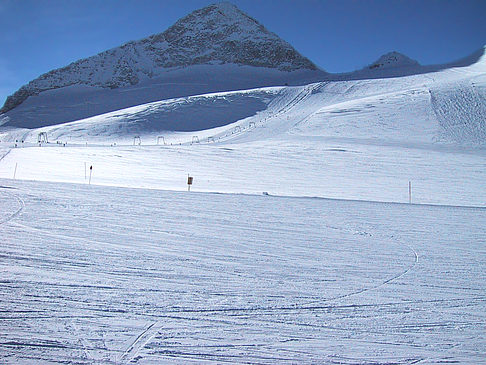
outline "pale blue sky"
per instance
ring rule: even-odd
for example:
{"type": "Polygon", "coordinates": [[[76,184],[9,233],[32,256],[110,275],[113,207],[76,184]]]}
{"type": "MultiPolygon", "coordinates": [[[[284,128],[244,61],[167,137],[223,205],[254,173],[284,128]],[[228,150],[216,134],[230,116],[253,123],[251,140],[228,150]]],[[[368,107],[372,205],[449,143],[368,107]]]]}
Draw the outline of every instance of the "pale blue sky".
{"type": "MultiPolygon", "coordinates": [[[[486,44],[486,0],[235,0],[234,4],[294,46],[298,51],[328,72],[341,72],[352,71],[371,63],[381,55],[392,50],[401,52],[423,64],[446,63],[468,55],[486,44]]],[[[62,67],[81,58],[88,57],[110,48],[163,31],[181,17],[194,10],[215,2],[210,0],[0,0],[0,104],[23,84],[54,68],[62,67]]]]}

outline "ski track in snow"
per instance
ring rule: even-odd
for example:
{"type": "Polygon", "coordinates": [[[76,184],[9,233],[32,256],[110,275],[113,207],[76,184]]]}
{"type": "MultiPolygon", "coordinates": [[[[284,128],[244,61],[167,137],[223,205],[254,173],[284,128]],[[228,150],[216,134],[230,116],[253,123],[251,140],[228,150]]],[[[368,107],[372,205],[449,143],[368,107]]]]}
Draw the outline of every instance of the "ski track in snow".
{"type": "Polygon", "coordinates": [[[119,361],[126,362],[130,362],[147,343],[157,334],[159,322],[153,322],[141,333],[121,356],[119,361]]]}
{"type": "Polygon", "coordinates": [[[11,149],[7,149],[3,151],[0,151],[1,155],[0,158],[0,162],[10,153],[11,149]]]}
{"type": "Polygon", "coordinates": [[[7,212],[5,212],[6,217],[4,217],[0,216],[0,225],[6,223],[10,221],[21,214],[22,210],[25,208],[25,204],[23,200],[18,196],[10,193],[5,190],[6,188],[2,186],[0,186],[0,196],[1,196],[3,201],[4,200],[6,196],[8,201],[8,197],[12,197],[16,200],[18,207],[13,213],[9,214],[7,210],[7,212]]]}
{"type": "Polygon", "coordinates": [[[56,361],[83,363],[145,363],[205,361],[212,363],[390,363],[403,364],[454,361],[478,364],[486,344],[480,335],[486,328],[484,265],[484,246],[486,210],[480,209],[254,196],[170,192],[63,184],[9,181],[19,199],[8,191],[8,199],[0,200],[0,211],[8,211],[9,219],[0,225],[0,235],[6,239],[1,248],[3,278],[0,287],[0,353],[1,363],[47,362],[56,361]],[[20,200],[25,201],[19,214],[20,200]]]}
{"type": "MultiPolygon", "coordinates": [[[[402,271],[386,279],[374,286],[361,288],[354,291],[337,296],[329,298],[323,301],[315,302],[311,302],[300,304],[291,304],[287,306],[268,307],[238,308],[213,309],[209,308],[200,309],[196,310],[192,309],[187,309],[175,310],[174,313],[188,313],[195,312],[199,313],[214,312],[239,312],[243,313],[247,312],[266,311],[264,312],[273,311],[304,310],[311,310],[327,308],[324,303],[346,298],[380,288],[380,287],[400,278],[412,270],[419,260],[419,255],[412,246],[399,243],[394,244],[403,245],[409,248],[413,253],[414,259],[412,263],[402,271]]],[[[24,232],[28,231],[37,233],[45,237],[57,238],[61,240],[72,241],[78,238],[69,235],[53,233],[46,229],[41,229],[32,227],[18,223],[13,223],[13,226],[17,227],[24,232]]],[[[147,337],[146,334],[158,322],[154,322],[143,331],[136,339],[129,349],[124,353],[122,357],[127,357],[129,352],[132,352],[135,343],[141,342],[141,338],[147,337]]],[[[87,240],[83,241],[92,245],[117,246],[107,242],[91,239],[87,240]]],[[[372,236],[369,232],[359,233],[372,236]]],[[[11,220],[16,214],[7,220],[11,220]]],[[[351,234],[355,231],[349,231],[351,234]]],[[[344,232],[344,229],[339,230],[344,232]]]]}

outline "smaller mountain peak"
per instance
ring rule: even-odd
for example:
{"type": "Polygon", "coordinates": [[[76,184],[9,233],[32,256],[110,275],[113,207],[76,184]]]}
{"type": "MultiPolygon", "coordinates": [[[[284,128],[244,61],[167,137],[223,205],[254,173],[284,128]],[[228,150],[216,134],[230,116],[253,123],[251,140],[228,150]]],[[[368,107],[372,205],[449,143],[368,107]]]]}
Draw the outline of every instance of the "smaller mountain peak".
{"type": "Polygon", "coordinates": [[[421,66],[418,62],[412,59],[405,55],[395,51],[393,51],[383,55],[377,60],[366,68],[371,69],[386,69],[404,67],[417,66],[421,66]]]}

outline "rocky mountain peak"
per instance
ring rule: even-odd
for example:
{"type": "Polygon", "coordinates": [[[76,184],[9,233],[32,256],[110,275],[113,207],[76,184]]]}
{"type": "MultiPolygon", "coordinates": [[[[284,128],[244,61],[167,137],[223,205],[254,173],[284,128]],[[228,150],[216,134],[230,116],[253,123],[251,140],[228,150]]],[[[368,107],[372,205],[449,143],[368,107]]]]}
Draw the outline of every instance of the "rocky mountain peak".
{"type": "Polygon", "coordinates": [[[163,33],[152,36],[141,42],[157,51],[158,61],[165,67],[183,67],[195,64],[224,64],[229,63],[259,67],[275,68],[284,71],[293,71],[299,69],[317,69],[313,63],[299,54],[286,42],[273,33],[269,32],[265,27],[230,3],[225,2],[211,5],[195,11],[178,21],[163,33]]]}
{"type": "Polygon", "coordinates": [[[285,72],[301,70],[319,70],[313,63],[301,55],[289,44],[281,39],[275,34],[269,31],[265,27],[230,3],[222,2],[197,10],[182,18],[164,32],[138,41],[133,41],[91,57],[77,61],[65,67],[51,71],[23,86],[13,95],[8,97],[0,113],[4,113],[18,106],[29,97],[45,91],[75,85],[82,85],[113,89],[125,86],[135,85],[144,80],[156,78],[173,70],[198,65],[215,65],[232,64],[242,66],[263,67],[285,72]]]}

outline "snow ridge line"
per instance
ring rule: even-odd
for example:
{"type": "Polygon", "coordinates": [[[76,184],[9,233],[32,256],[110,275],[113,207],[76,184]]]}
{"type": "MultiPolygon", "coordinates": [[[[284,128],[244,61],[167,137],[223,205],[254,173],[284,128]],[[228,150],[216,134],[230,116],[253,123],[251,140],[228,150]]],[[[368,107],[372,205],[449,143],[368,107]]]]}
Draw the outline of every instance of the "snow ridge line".
{"type": "Polygon", "coordinates": [[[327,83],[321,82],[307,85],[303,87],[297,94],[277,111],[270,115],[268,119],[277,117],[281,115],[284,115],[290,111],[299,104],[307,99],[314,91],[319,89],[327,83]]]}
{"type": "MultiPolygon", "coordinates": [[[[314,92],[329,82],[318,82],[316,83],[312,83],[304,86],[296,87],[297,90],[293,96],[287,98],[283,97],[277,98],[268,105],[263,117],[263,115],[256,121],[257,115],[250,117],[254,120],[255,127],[260,126],[262,127],[266,125],[268,121],[284,116],[293,110],[297,106],[308,99],[314,92]],[[280,105],[270,106],[277,100],[284,103],[280,105]]],[[[221,133],[222,137],[218,138],[221,140],[228,141],[243,134],[245,127],[240,132],[236,133],[231,132],[232,127],[225,132],[227,134],[221,133]]],[[[295,87],[285,87],[279,92],[292,90],[295,87]]],[[[248,128],[248,133],[252,128],[248,128]]]]}

